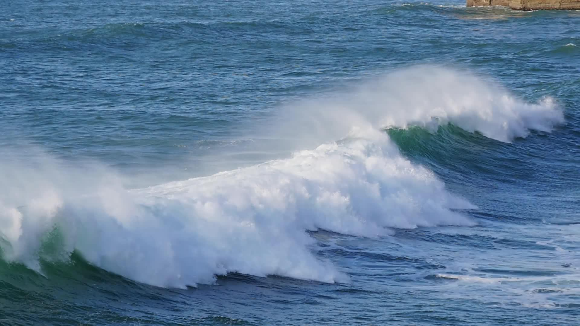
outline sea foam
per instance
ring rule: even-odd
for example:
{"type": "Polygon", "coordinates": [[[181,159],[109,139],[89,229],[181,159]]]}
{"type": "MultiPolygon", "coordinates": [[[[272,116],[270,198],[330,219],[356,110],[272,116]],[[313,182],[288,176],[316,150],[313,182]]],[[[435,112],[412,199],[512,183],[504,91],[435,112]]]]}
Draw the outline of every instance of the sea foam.
{"type": "Polygon", "coordinates": [[[491,138],[504,141],[527,136],[530,130],[550,131],[553,126],[563,122],[563,115],[553,100],[546,99],[536,104],[521,102],[500,87],[468,73],[433,67],[417,67],[396,72],[326,99],[307,100],[287,108],[282,115],[285,123],[278,126],[280,136],[292,129],[299,147],[307,140],[321,143],[312,149],[294,151],[291,157],[204,177],[167,183],[140,189],[126,189],[122,177],[98,165],[64,166],[64,162],[40,154],[24,165],[16,154],[0,163],[0,221],[1,247],[4,259],[25,264],[42,273],[39,259],[61,259],[76,250],[91,264],[140,282],[159,286],[178,287],[214,282],[215,276],[235,272],[260,276],[275,275],[328,282],[348,281],[348,277],[330,262],[320,259],[314,252],[315,240],[305,231],[322,229],[345,234],[369,237],[388,236],[393,228],[431,227],[441,225],[473,225],[474,221],[460,211],[476,208],[464,199],[446,190],[444,184],[430,170],[411,162],[400,153],[383,128],[418,125],[433,129],[442,124],[451,122],[469,131],[478,131],[491,138]],[[49,237],[59,237],[60,249],[58,255],[41,250],[49,237]]]}
{"type": "Polygon", "coordinates": [[[318,98],[308,99],[293,105],[282,112],[283,125],[275,128],[283,130],[285,126],[290,133],[317,141],[331,141],[341,138],[355,126],[366,126],[374,129],[395,128],[406,128],[412,126],[419,126],[434,132],[440,126],[451,123],[469,132],[478,132],[489,138],[504,142],[512,142],[515,138],[526,138],[532,130],[549,132],[556,126],[564,123],[564,115],[556,101],[550,97],[544,97],[536,103],[524,102],[493,81],[478,76],[470,72],[432,66],[418,66],[401,70],[362,82],[357,85],[318,98]]]}

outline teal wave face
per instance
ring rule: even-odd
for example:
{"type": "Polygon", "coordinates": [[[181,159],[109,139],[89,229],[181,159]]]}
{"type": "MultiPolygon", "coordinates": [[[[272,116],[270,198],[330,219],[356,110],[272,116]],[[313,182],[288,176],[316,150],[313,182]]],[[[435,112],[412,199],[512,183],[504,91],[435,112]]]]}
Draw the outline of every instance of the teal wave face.
{"type": "Polygon", "coordinates": [[[469,193],[469,199],[481,208],[476,214],[482,218],[508,220],[517,223],[534,220],[555,222],[560,219],[569,222],[574,220],[569,200],[570,190],[575,188],[573,179],[577,152],[570,149],[570,136],[577,127],[572,124],[565,125],[550,134],[536,133],[525,139],[520,139],[508,144],[492,140],[477,133],[471,133],[450,124],[439,128],[435,133],[418,127],[406,129],[390,129],[386,131],[403,153],[414,161],[425,165],[437,173],[449,185],[451,189],[464,194],[469,193]],[[556,155],[560,162],[557,182],[554,178],[552,158],[556,155]],[[561,212],[560,216],[554,216],[553,210],[561,212]],[[486,200],[480,200],[483,195],[486,200]]]}

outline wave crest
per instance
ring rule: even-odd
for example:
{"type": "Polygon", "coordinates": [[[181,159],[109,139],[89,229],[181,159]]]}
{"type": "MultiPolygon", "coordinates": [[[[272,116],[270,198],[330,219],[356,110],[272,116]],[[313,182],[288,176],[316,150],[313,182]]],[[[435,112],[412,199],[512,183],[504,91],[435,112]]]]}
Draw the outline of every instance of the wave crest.
{"type": "Polygon", "coordinates": [[[0,247],[5,260],[20,262],[40,272],[39,259],[55,253],[42,249],[48,235],[58,229],[60,252],[55,259],[78,251],[89,263],[137,281],[160,286],[180,287],[213,282],[215,275],[236,272],[260,276],[275,275],[328,282],[344,281],[348,278],[329,262],[319,259],[312,251],[315,241],[304,231],[321,229],[352,235],[373,237],[389,234],[389,228],[408,228],[443,225],[474,225],[473,221],[456,210],[475,208],[469,202],[447,191],[444,184],[429,170],[406,159],[382,128],[392,126],[403,128],[414,124],[432,129],[446,122],[503,141],[526,136],[531,129],[549,131],[555,124],[563,122],[562,113],[550,98],[533,105],[518,100],[503,90],[472,75],[435,67],[419,67],[396,72],[347,94],[339,95],[330,100],[309,100],[286,112],[278,135],[283,135],[285,127],[296,136],[296,145],[305,139],[321,145],[311,150],[296,151],[291,158],[271,161],[255,166],[223,172],[210,176],[163,184],[148,188],[128,190],[119,176],[95,165],[71,167],[42,155],[27,165],[21,158],[0,162],[0,183],[10,187],[0,189],[0,247]]]}
{"type": "Polygon", "coordinates": [[[286,128],[288,133],[302,135],[303,138],[319,141],[330,141],[341,138],[355,126],[370,126],[375,129],[392,128],[407,128],[411,126],[419,126],[434,132],[439,126],[451,123],[469,132],[479,132],[487,137],[504,142],[510,142],[517,138],[526,138],[532,130],[549,132],[556,126],[564,123],[564,114],[554,99],[547,97],[536,103],[528,103],[511,94],[499,85],[468,72],[434,66],[416,66],[375,78],[351,89],[333,93],[322,98],[307,100],[286,110],[280,129],[286,128]]]}

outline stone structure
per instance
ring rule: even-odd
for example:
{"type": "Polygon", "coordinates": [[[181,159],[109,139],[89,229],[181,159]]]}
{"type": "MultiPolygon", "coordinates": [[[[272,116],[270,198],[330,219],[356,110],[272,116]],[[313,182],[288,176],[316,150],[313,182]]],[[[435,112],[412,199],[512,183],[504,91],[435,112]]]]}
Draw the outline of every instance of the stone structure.
{"type": "Polygon", "coordinates": [[[515,10],[553,10],[557,9],[566,10],[580,10],[580,0],[467,0],[467,7],[492,6],[505,6],[515,10]]]}

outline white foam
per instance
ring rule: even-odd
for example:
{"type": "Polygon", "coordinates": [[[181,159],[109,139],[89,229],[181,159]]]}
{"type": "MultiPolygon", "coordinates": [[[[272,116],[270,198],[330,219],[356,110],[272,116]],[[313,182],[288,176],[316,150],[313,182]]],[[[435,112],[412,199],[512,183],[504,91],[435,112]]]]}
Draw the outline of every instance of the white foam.
{"type": "Polygon", "coordinates": [[[512,97],[506,92],[471,75],[433,67],[420,67],[392,74],[335,100],[311,100],[295,106],[293,118],[284,120],[301,138],[324,142],[315,149],[298,151],[290,158],[220,173],[211,176],[164,184],[144,189],[127,190],[122,178],[95,165],[68,166],[41,154],[25,165],[16,156],[15,163],[0,162],[0,184],[10,186],[0,188],[0,243],[5,259],[22,262],[37,270],[43,238],[56,226],[63,238],[63,252],[78,251],[92,264],[138,281],[154,285],[178,287],[213,282],[214,275],[236,272],[260,276],[275,275],[328,282],[344,281],[348,278],[331,264],[316,257],[312,252],[313,239],[304,231],[322,229],[347,234],[372,237],[387,235],[390,228],[408,228],[443,225],[474,225],[473,221],[454,210],[475,208],[471,204],[446,190],[444,184],[428,169],[412,163],[401,155],[397,147],[380,128],[387,126],[405,127],[411,125],[432,126],[452,122],[468,130],[477,130],[492,138],[508,141],[514,137],[527,135],[530,129],[549,131],[553,125],[562,121],[562,115],[551,100],[529,105],[512,97]]]}
{"type": "Polygon", "coordinates": [[[463,275],[449,274],[438,274],[435,276],[439,278],[448,279],[462,281],[472,283],[483,283],[490,284],[499,283],[507,281],[518,281],[514,279],[504,278],[488,278],[476,276],[463,275]]]}
{"type": "Polygon", "coordinates": [[[376,78],[351,88],[327,95],[322,99],[310,99],[286,108],[281,125],[276,129],[288,129],[287,133],[319,142],[340,139],[355,126],[370,126],[375,129],[396,127],[403,128],[418,125],[434,132],[439,126],[451,123],[467,131],[473,132],[477,131],[489,138],[505,142],[510,142],[519,137],[527,137],[531,130],[549,132],[556,126],[564,122],[563,112],[551,97],[544,98],[537,103],[528,103],[519,99],[494,82],[488,81],[468,72],[449,69],[433,66],[419,66],[402,70],[376,78]]]}
{"type": "MultiPolygon", "coordinates": [[[[388,234],[388,227],[409,228],[446,224],[473,225],[469,218],[450,210],[473,208],[469,203],[447,192],[443,184],[429,170],[411,163],[400,155],[397,149],[384,133],[371,132],[363,138],[351,138],[343,142],[323,145],[314,150],[298,152],[290,159],[269,162],[253,167],[220,173],[212,176],[165,184],[149,188],[126,191],[111,178],[105,183],[81,176],[81,171],[69,171],[63,178],[39,183],[51,185],[43,191],[39,188],[27,199],[21,198],[27,208],[24,213],[4,200],[0,230],[11,245],[7,258],[27,263],[34,261],[41,243],[40,238],[56,224],[64,235],[69,250],[77,249],[89,262],[111,271],[145,283],[163,286],[181,286],[212,282],[214,275],[236,272],[262,276],[274,274],[298,278],[332,282],[346,279],[329,263],[317,259],[310,250],[314,240],[304,231],[322,229],[348,234],[374,237],[388,234]]],[[[54,175],[54,171],[43,171],[43,175],[54,175]]]]}

